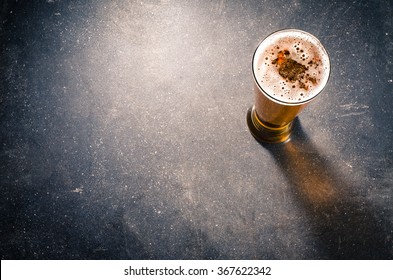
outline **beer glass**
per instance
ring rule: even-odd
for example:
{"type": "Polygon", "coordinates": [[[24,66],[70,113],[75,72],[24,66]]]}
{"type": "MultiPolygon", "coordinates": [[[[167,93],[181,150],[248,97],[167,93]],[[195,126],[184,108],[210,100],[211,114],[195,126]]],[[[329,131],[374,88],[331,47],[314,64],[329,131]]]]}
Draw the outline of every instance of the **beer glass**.
{"type": "Polygon", "coordinates": [[[247,112],[247,122],[251,133],[258,141],[272,143],[281,143],[289,140],[293,127],[293,121],[296,117],[308,104],[312,100],[323,91],[330,76],[330,62],[328,54],[318,39],[307,32],[295,29],[287,29],[272,33],[261,42],[256,49],[252,61],[252,70],[254,81],[255,103],[247,112]]]}

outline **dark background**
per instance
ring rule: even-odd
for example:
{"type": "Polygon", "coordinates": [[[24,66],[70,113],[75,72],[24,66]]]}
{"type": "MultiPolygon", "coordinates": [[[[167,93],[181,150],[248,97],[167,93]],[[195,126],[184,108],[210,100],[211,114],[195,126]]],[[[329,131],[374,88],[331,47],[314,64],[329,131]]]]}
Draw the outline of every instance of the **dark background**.
{"type": "Polygon", "coordinates": [[[3,1],[0,5],[0,259],[393,259],[393,112],[393,4],[391,0],[371,1],[280,1],[145,1],[64,1],[60,0],[3,1]],[[332,72],[327,88],[299,117],[292,140],[285,145],[260,145],[251,136],[246,125],[246,111],[254,102],[251,57],[259,42],[270,33],[282,28],[299,28],[318,36],[331,57],[332,72]]]}

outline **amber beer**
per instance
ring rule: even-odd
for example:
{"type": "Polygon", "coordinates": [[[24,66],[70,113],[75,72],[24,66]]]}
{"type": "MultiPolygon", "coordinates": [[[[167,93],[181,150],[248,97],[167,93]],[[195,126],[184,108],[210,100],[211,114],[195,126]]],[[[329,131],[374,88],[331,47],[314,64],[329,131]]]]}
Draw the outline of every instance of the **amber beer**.
{"type": "Polygon", "coordinates": [[[317,38],[306,32],[294,29],[288,29],[273,33],[264,39],[256,49],[252,62],[252,70],[254,79],[255,97],[255,104],[248,110],[247,120],[250,131],[258,141],[274,143],[284,142],[289,140],[295,118],[307,105],[312,100],[325,88],[330,74],[330,62],[327,52],[317,38]]]}

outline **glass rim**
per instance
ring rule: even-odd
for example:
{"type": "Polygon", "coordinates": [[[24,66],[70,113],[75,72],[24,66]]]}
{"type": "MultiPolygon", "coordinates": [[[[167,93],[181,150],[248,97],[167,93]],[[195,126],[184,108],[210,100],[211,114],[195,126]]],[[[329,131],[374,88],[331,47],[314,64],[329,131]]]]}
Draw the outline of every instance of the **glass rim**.
{"type": "Polygon", "coordinates": [[[282,29],[275,31],[271,33],[265,37],[260,41],[255,49],[252,59],[252,70],[254,81],[258,88],[263,94],[274,102],[280,104],[290,106],[295,106],[302,105],[308,103],[318,96],[326,87],[330,78],[331,70],[330,56],[318,38],[310,33],[299,29],[291,28],[286,29],[282,29]],[[276,98],[265,91],[262,86],[258,81],[256,75],[254,65],[256,55],[259,48],[264,41],[271,36],[278,33],[282,33],[283,32],[296,32],[305,34],[310,37],[318,43],[327,56],[328,66],[328,73],[325,84],[323,86],[317,93],[306,99],[302,101],[286,102],[277,98],[276,98]]]}

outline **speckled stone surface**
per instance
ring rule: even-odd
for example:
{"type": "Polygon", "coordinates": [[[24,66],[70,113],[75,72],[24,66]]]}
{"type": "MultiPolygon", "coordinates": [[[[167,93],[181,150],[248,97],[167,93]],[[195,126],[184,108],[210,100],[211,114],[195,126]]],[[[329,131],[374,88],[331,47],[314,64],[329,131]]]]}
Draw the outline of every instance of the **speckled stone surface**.
{"type": "Polygon", "coordinates": [[[81,1],[44,0],[40,1],[2,1],[0,7],[0,259],[393,259],[393,4],[390,0],[372,1],[178,1],[174,0],[150,1],[81,1]],[[246,128],[246,111],[254,102],[251,62],[252,55],[259,42],[270,33],[282,28],[300,28],[317,36],[329,52],[333,71],[327,89],[300,115],[291,141],[283,145],[259,145],[246,128]]]}

